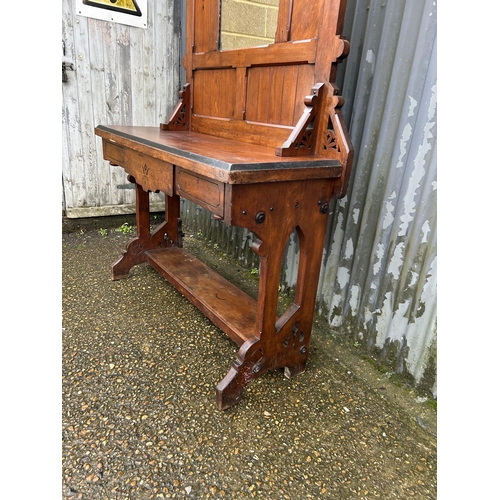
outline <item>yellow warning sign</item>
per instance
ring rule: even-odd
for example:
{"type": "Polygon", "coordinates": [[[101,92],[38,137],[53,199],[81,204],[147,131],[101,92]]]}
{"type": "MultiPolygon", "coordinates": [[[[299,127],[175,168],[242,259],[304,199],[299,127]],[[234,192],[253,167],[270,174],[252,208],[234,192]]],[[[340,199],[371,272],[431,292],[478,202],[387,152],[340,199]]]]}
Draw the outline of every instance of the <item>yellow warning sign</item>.
{"type": "Polygon", "coordinates": [[[136,1],[137,0],[83,0],[83,4],[95,7],[122,13],[137,16],[142,16],[141,11],[136,1]]]}
{"type": "Polygon", "coordinates": [[[117,23],[140,28],[147,29],[148,21],[148,0],[71,0],[76,2],[76,15],[102,20],[113,23],[117,23]]]}

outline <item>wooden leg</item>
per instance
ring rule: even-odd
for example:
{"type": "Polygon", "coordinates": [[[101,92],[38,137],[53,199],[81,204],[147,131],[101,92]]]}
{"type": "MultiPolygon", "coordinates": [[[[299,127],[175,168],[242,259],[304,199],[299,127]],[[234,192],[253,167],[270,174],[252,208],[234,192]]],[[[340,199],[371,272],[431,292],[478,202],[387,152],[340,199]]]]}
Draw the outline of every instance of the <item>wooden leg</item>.
{"type": "Polygon", "coordinates": [[[293,378],[305,370],[310,348],[310,341],[316,302],[316,295],[319,277],[321,259],[323,251],[326,228],[326,216],[322,221],[321,217],[314,226],[298,227],[297,232],[299,236],[300,248],[300,257],[294,303],[295,311],[291,311],[290,317],[283,327],[283,332],[277,330],[277,337],[288,339],[288,346],[291,343],[296,352],[291,352],[289,358],[284,361],[286,378],[293,378]]]}
{"type": "Polygon", "coordinates": [[[135,183],[136,196],[136,214],[137,236],[129,242],[124,253],[111,267],[111,275],[113,280],[123,279],[129,277],[130,269],[134,266],[146,262],[146,251],[155,248],[164,248],[170,246],[177,246],[182,247],[182,237],[180,213],[180,198],[177,196],[170,197],[166,195],[165,210],[165,220],[152,234],[150,230],[150,215],[149,192],[144,190],[140,185],[136,183],[134,178],[129,175],[129,180],[135,183]]]}
{"type": "MultiPolygon", "coordinates": [[[[252,381],[270,370],[284,367],[286,378],[295,377],[305,370],[309,353],[309,346],[313,320],[317,281],[319,271],[318,260],[311,257],[311,253],[321,254],[323,247],[322,241],[315,238],[315,232],[309,242],[302,241],[302,253],[299,268],[299,276],[295,301],[278,320],[276,316],[278,297],[278,290],[281,268],[282,257],[288,238],[283,235],[280,243],[275,241],[271,248],[259,240],[254,245],[254,251],[261,256],[259,291],[257,310],[256,339],[243,344],[227,375],[217,386],[217,407],[223,411],[240,401],[245,387],[252,381]]],[[[300,235],[301,240],[306,239],[300,235]]],[[[299,234],[303,233],[298,228],[299,234]]]]}
{"type": "MultiPolygon", "coordinates": [[[[269,216],[246,226],[254,232],[260,239],[255,241],[253,249],[260,257],[260,277],[255,334],[256,340],[245,344],[241,347],[237,358],[226,376],[217,387],[217,404],[220,410],[228,408],[241,400],[243,390],[248,383],[270,370],[284,367],[286,377],[293,378],[304,371],[308,360],[317,289],[327,223],[327,210],[323,209],[329,199],[324,192],[316,188],[315,182],[298,189],[291,201],[280,203],[280,199],[273,200],[273,209],[269,216]],[[294,302],[281,317],[277,319],[278,288],[280,281],[281,265],[285,247],[294,229],[298,232],[300,245],[300,258],[294,302]],[[277,211],[281,212],[279,219],[271,216],[277,211]],[[307,209],[300,211],[296,209],[304,205],[307,209]]],[[[259,194],[269,203],[275,191],[266,192],[261,187],[261,193],[251,192],[252,197],[260,204],[253,210],[256,214],[261,206],[266,206],[259,199],[259,194]]],[[[238,207],[234,222],[245,222],[244,214],[250,212],[245,206],[238,207]]]]}
{"type": "Polygon", "coordinates": [[[280,238],[271,248],[258,239],[254,244],[252,249],[261,257],[260,270],[259,293],[257,308],[257,321],[255,329],[255,339],[248,341],[241,346],[237,357],[227,375],[217,386],[217,407],[222,410],[226,409],[240,401],[245,386],[271,369],[277,368],[273,355],[276,351],[273,341],[275,333],[276,314],[278,297],[278,289],[283,251],[287,242],[287,238],[280,238]]]}
{"type": "MultiPolygon", "coordinates": [[[[227,375],[217,386],[217,405],[220,410],[226,409],[240,401],[245,387],[253,380],[261,376],[269,370],[285,366],[286,348],[276,343],[276,335],[277,329],[276,316],[278,297],[278,290],[283,252],[289,237],[284,233],[279,237],[276,231],[272,231],[273,245],[269,246],[259,240],[254,243],[253,250],[261,257],[260,268],[259,295],[257,306],[257,320],[255,330],[255,339],[248,341],[241,346],[237,357],[227,375]]],[[[306,357],[303,363],[305,369],[306,357]]]]}

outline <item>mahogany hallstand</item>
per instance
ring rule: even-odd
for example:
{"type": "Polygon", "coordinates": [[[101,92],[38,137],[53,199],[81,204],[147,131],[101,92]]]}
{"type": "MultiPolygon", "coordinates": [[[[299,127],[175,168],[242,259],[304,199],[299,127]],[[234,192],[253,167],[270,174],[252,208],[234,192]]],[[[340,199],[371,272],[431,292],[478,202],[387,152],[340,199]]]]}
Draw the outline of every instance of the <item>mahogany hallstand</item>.
{"type": "Polygon", "coordinates": [[[331,199],[345,196],[351,167],[353,150],[340,110],[343,102],[334,83],[337,62],[348,54],[349,44],[341,35],[345,0],[325,0],[318,3],[302,0],[284,0],[280,2],[275,43],[268,46],[222,51],[212,41],[220,31],[217,10],[218,0],[187,0],[187,47],[191,47],[183,61],[188,82],[180,92],[180,99],[167,122],[157,127],[99,125],[94,132],[102,138],[104,159],[124,168],[130,181],[135,184],[137,236],[130,241],[124,253],[112,266],[112,280],[127,278],[133,266],[146,262],[154,268],[239,346],[238,354],[227,374],[216,388],[217,406],[223,411],[240,401],[246,385],[269,370],[284,368],[287,378],[304,372],[308,358],[318,282],[331,199]],[[260,258],[258,300],[254,300],[183,249],[180,207],[181,197],[201,206],[227,225],[244,227],[256,235],[252,248],[260,258]],[[294,301],[282,316],[277,316],[278,294],[282,261],[287,242],[294,231],[299,235],[300,255],[294,301]],[[149,192],[165,192],[165,220],[154,231],[150,230],[149,192]]]}

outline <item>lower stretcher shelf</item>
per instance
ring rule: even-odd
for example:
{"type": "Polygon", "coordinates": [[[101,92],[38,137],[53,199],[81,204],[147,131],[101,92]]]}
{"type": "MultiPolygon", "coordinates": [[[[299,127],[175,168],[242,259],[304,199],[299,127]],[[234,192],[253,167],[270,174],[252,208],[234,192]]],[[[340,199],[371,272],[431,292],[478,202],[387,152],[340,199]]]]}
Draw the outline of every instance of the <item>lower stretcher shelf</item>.
{"type": "Polygon", "coordinates": [[[182,248],[173,247],[150,250],[146,252],[149,264],[153,267],[234,341],[240,346],[249,339],[254,337],[256,321],[257,302],[217,273],[182,248]]]}

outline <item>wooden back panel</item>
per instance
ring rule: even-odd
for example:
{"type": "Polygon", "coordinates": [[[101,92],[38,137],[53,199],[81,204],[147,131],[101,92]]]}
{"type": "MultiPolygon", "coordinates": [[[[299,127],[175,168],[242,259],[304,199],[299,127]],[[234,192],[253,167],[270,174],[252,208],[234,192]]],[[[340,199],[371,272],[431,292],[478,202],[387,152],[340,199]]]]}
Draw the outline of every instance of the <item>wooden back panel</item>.
{"type": "Polygon", "coordinates": [[[188,0],[187,7],[186,53],[183,64],[186,70],[187,81],[191,86],[191,130],[226,137],[237,136],[239,140],[276,145],[286,139],[304,111],[304,100],[317,82],[332,83],[332,67],[344,51],[340,36],[346,0],[280,0],[275,43],[268,46],[224,51],[218,51],[220,32],[219,22],[220,0],[188,0]],[[321,65],[316,64],[319,57],[323,58],[321,65]],[[248,135],[249,124],[255,125],[248,135]],[[269,132],[269,126],[278,129],[269,132]]]}
{"type": "Polygon", "coordinates": [[[187,0],[186,33],[186,53],[183,60],[186,73],[187,84],[181,92],[181,99],[166,124],[160,124],[163,130],[187,130],[273,148],[278,156],[322,156],[340,160],[343,166],[343,174],[336,184],[334,196],[339,197],[345,195],[353,157],[352,145],[340,111],[343,101],[335,84],[337,63],[349,53],[349,43],[341,36],[347,0],[279,0],[275,42],[265,46],[219,51],[220,27],[220,0],[187,0]]]}

